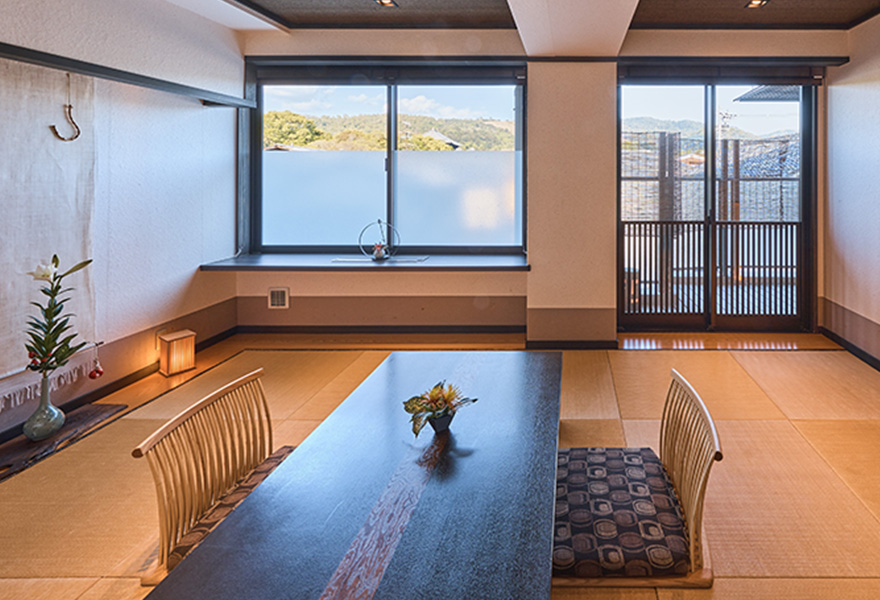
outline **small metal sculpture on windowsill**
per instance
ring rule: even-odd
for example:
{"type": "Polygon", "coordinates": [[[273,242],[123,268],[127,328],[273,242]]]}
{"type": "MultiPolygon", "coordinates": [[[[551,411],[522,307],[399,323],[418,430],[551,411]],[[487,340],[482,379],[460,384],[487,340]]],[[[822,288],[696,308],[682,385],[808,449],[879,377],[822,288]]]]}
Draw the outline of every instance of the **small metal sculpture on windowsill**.
{"type": "Polygon", "coordinates": [[[396,252],[400,244],[400,236],[397,230],[389,223],[379,218],[375,223],[371,223],[367,225],[362,229],[358,238],[358,246],[362,254],[370,258],[374,261],[383,261],[392,257],[396,252]],[[378,228],[378,240],[371,245],[365,245],[364,240],[365,234],[376,235],[371,229],[378,228]]]}

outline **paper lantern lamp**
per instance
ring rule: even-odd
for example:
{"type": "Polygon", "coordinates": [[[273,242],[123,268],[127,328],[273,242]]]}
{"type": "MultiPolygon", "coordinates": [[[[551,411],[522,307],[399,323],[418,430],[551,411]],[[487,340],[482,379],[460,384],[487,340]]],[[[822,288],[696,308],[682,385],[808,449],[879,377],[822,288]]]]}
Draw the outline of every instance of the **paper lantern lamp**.
{"type": "Polygon", "coordinates": [[[165,334],[159,336],[160,353],[159,372],[166,377],[195,368],[195,339],[196,333],[190,330],[182,330],[165,334]]]}

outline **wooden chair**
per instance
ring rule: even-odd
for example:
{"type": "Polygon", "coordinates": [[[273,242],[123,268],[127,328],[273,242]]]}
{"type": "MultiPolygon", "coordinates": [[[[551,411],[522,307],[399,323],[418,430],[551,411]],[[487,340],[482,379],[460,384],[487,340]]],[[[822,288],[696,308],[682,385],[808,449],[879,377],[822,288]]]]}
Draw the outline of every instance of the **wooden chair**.
{"type": "Polygon", "coordinates": [[[283,447],[270,456],[273,443],[270,414],[260,379],[264,370],[258,369],[231,382],[198,401],[165,424],[132,451],[134,458],[147,457],[157,491],[160,537],[158,561],[155,569],[142,578],[142,585],[155,585],[254,488],[294,449],[288,446],[283,447]]]}
{"type": "Polygon", "coordinates": [[[557,476],[557,505],[554,536],[553,586],[597,587],[711,587],[713,579],[708,551],[702,533],[703,500],[712,464],[722,459],[721,446],[714,423],[702,400],[690,384],[673,368],[661,422],[659,459],[650,448],[584,448],[560,449],[557,476]]]}

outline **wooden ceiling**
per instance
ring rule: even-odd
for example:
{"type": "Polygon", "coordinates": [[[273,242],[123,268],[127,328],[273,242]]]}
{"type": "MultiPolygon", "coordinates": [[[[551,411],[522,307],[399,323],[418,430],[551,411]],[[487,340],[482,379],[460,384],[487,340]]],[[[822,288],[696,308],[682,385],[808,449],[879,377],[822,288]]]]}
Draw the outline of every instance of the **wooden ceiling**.
{"type": "Polygon", "coordinates": [[[232,2],[258,12],[288,28],[436,28],[515,29],[515,24],[506,0],[396,0],[397,7],[384,7],[371,0],[232,0],[232,2]]]}
{"type": "MultiPolygon", "coordinates": [[[[397,8],[382,7],[373,0],[223,0],[258,13],[288,29],[305,28],[436,28],[515,29],[516,25],[507,0],[397,0],[397,8]]],[[[772,0],[760,9],[745,9],[746,0],[640,0],[629,28],[638,29],[662,29],[691,28],[716,29],[848,29],[880,13],[880,0],[772,0]]],[[[572,8],[577,9],[577,3],[554,0],[530,0],[543,10],[572,8]]]]}
{"type": "Polygon", "coordinates": [[[726,29],[848,29],[880,13],[880,0],[771,0],[763,7],[755,9],[746,9],[747,0],[640,0],[630,27],[634,29],[672,29],[679,28],[726,29]]]}

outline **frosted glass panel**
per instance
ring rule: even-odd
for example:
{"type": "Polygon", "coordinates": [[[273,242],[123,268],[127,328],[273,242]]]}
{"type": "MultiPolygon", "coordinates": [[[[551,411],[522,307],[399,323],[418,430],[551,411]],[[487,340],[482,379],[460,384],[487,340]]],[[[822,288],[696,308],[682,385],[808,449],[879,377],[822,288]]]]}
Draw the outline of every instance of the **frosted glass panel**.
{"type": "Polygon", "coordinates": [[[522,244],[522,195],[519,187],[522,153],[518,148],[517,87],[510,85],[425,85],[399,87],[395,206],[395,219],[404,245],[429,246],[516,246],[522,244]]]}
{"type": "Polygon", "coordinates": [[[365,225],[385,216],[385,190],[384,151],[263,151],[263,245],[356,245],[359,233],[365,225]]]}
{"type": "Polygon", "coordinates": [[[355,246],[362,227],[386,215],[386,135],[385,86],[284,85],[262,87],[263,103],[262,244],[267,245],[355,246]]]}
{"type": "Polygon", "coordinates": [[[492,246],[520,245],[522,241],[521,222],[522,202],[516,184],[520,177],[521,151],[477,151],[459,152],[437,151],[400,151],[398,155],[397,188],[398,192],[397,223],[403,244],[439,246],[460,245],[492,246]]]}

